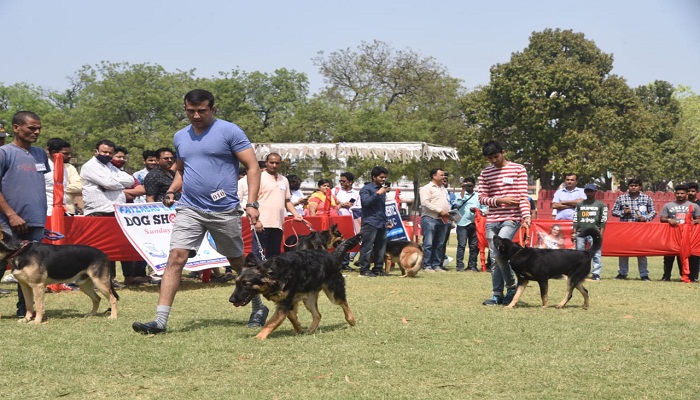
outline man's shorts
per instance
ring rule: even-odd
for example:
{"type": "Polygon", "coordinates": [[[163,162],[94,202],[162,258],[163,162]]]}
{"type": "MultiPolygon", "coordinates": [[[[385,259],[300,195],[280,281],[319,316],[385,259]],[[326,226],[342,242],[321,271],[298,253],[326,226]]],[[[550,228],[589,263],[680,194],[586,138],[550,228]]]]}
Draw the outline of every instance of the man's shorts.
{"type": "Polygon", "coordinates": [[[195,255],[208,230],[216,246],[217,252],[228,258],[236,258],[244,255],[244,250],[242,237],[241,212],[237,210],[222,212],[206,212],[184,207],[178,207],[170,240],[170,249],[190,249],[190,258],[195,255]]]}

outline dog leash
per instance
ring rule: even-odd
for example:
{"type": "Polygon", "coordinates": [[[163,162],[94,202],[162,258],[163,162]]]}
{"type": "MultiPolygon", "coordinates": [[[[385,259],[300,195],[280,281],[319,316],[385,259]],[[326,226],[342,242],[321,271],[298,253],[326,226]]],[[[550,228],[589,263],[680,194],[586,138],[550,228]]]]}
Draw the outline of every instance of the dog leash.
{"type": "Polygon", "coordinates": [[[260,256],[262,262],[265,262],[266,260],[262,246],[254,226],[251,226],[252,235],[254,239],[257,244],[260,256]]]}
{"type": "MultiPolygon", "coordinates": [[[[296,247],[299,243],[299,236],[293,224],[292,225],[292,230],[296,239],[296,240],[295,244],[291,245],[284,244],[285,247],[290,248],[296,247]]],[[[305,224],[308,228],[311,233],[315,232],[315,230],[311,224],[307,221],[305,220],[301,220],[303,221],[298,221],[305,224]]],[[[291,219],[286,221],[283,223],[294,222],[298,222],[293,219],[291,219]]]]}
{"type": "Polygon", "coordinates": [[[58,232],[46,229],[44,231],[44,238],[50,241],[55,241],[60,240],[65,238],[65,235],[58,232]]]}
{"type": "Polygon", "coordinates": [[[25,240],[24,240],[20,243],[20,247],[16,250],[10,254],[5,257],[6,260],[9,260],[21,254],[23,251],[29,244],[34,243],[33,241],[25,240]]]}

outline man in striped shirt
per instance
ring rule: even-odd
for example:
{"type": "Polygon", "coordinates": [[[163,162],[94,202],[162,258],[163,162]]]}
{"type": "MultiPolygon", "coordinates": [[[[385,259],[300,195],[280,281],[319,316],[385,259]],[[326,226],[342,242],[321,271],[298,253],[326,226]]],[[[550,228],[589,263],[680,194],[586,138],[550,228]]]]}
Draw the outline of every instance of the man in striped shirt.
{"type": "Polygon", "coordinates": [[[531,222],[530,207],[528,199],[528,181],[526,169],[522,165],[506,160],[502,146],[498,141],[490,140],[483,145],[483,154],[491,164],[482,171],[479,177],[478,197],[480,203],[489,207],[486,223],[486,235],[489,245],[489,257],[495,262],[495,266],[492,270],[492,282],[493,296],[481,303],[488,306],[506,304],[512,300],[517,284],[515,277],[507,258],[500,255],[493,244],[493,238],[497,235],[503,238],[512,239],[522,225],[529,227],[531,222]],[[504,287],[508,289],[506,296],[503,295],[504,287]]]}

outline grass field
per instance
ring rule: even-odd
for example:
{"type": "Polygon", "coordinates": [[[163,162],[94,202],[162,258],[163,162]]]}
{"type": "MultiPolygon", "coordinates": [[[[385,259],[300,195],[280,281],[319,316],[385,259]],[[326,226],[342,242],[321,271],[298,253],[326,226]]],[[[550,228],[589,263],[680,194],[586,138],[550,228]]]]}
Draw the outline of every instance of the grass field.
{"type": "MultiPolygon", "coordinates": [[[[537,284],[531,285],[515,310],[480,305],[490,294],[490,274],[458,272],[420,274],[414,279],[402,279],[397,276],[368,279],[351,272],[347,278],[349,303],[358,320],[356,327],[347,327],[340,309],[322,298],[319,303],[323,317],[317,334],[297,336],[287,321],[263,343],[252,338],[259,330],[246,328],[250,307],[235,309],[227,301],[234,284],[205,284],[186,280],[176,298],[167,335],[142,336],[132,332],[131,322],[151,320],[155,311],[158,287],[120,289],[119,319],[81,317],[89,308],[89,299],[79,291],[46,295],[47,323],[40,325],[17,324],[14,317],[15,285],[1,284],[13,294],[0,296],[2,339],[0,391],[3,398],[132,399],[299,399],[594,399],[690,399],[700,397],[698,336],[700,317],[698,310],[699,285],[659,282],[662,258],[650,258],[652,282],[639,281],[634,260],[630,281],[615,281],[617,259],[604,258],[603,281],[586,283],[591,295],[591,308],[581,310],[582,297],[577,293],[565,309],[541,309],[537,284]]],[[[550,283],[550,300],[557,303],[564,294],[564,280],[550,283]]],[[[308,313],[301,312],[302,325],[310,321],[308,313]]],[[[104,300],[100,310],[108,308],[104,300]]]]}

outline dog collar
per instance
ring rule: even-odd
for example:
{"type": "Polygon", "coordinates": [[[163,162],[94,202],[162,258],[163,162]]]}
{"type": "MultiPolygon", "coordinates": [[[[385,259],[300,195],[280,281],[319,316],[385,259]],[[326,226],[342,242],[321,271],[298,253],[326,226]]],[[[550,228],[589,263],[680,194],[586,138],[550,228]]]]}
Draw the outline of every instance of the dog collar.
{"type": "Polygon", "coordinates": [[[510,257],[508,258],[510,259],[514,258],[516,256],[518,256],[516,255],[520,253],[518,252],[520,252],[526,247],[521,247],[517,252],[510,257]]]}
{"type": "Polygon", "coordinates": [[[6,257],[6,261],[17,256],[21,254],[26,247],[33,242],[28,240],[25,240],[20,243],[20,247],[6,257]]]}

